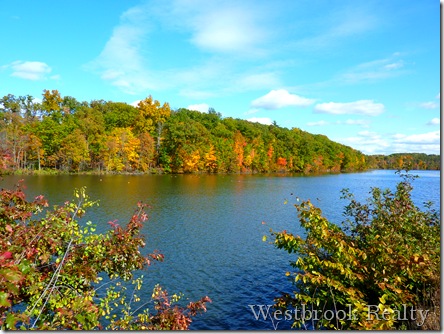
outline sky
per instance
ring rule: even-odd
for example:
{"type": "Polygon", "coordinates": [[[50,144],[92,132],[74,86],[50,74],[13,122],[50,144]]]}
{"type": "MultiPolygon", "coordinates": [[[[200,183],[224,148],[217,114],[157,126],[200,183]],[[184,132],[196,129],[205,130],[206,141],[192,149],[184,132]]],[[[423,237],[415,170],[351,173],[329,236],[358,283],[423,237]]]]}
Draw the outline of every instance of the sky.
{"type": "Polygon", "coordinates": [[[409,152],[440,154],[440,3],[435,0],[410,1],[287,0],[213,0],[126,0],[62,1],[0,0],[0,35],[2,42],[0,57],[0,95],[29,95],[41,100],[43,89],[56,89],[64,96],[74,96],[78,101],[105,100],[134,104],[150,95],[161,103],[168,102],[173,109],[184,108],[206,112],[211,107],[224,116],[271,124],[274,120],[280,127],[297,128],[316,134],[322,134],[337,142],[350,146],[366,154],[385,154],[409,152]]]}

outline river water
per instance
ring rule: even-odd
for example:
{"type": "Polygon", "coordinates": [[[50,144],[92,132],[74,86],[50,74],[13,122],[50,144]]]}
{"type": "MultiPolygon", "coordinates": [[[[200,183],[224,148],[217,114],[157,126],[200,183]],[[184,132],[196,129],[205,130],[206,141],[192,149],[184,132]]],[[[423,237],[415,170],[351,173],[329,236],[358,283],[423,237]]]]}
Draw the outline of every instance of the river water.
{"type": "MultiPolygon", "coordinates": [[[[142,231],[147,241],[146,251],[158,250],[165,255],[165,261],[149,267],[145,275],[146,296],[150,296],[154,284],[159,283],[171,293],[182,292],[185,299],[196,300],[207,295],[213,300],[206,313],[194,318],[191,329],[212,329],[223,330],[246,329],[274,329],[270,321],[256,320],[248,305],[264,305],[273,304],[273,299],[285,291],[291,291],[291,284],[285,276],[289,261],[295,257],[275,248],[268,242],[263,242],[262,237],[269,234],[269,228],[278,231],[285,229],[296,234],[303,234],[298,222],[296,210],[293,205],[298,197],[302,200],[308,199],[321,208],[325,216],[333,222],[339,223],[343,220],[342,211],[347,202],[340,199],[340,190],[347,187],[360,200],[367,199],[371,187],[389,188],[393,190],[400,179],[393,170],[375,170],[370,172],[315,176],[258,175],[100,175],[22,176],[6,176],[0,182],[0,188],[9,188],[21,179],[25,179],[26,193],[30,196],[45,195],[52,204],[60,204],[73,197],[73,189],[85,186],[91,198],[100,200],[100,205],[89,210],[85,219],[97,224],[98,233],[110,227],[107,222],[117,219],[120,224],[126,224],[140,200],[150,205],[149,218],[142,231]]],[[[440,199],[440,171],[412,171],[421,177],[413,182],[414,189],[412,195],[416,204],[421,207],[424,201],[434,201],[434,208],[439,209],[440,199]]]]}

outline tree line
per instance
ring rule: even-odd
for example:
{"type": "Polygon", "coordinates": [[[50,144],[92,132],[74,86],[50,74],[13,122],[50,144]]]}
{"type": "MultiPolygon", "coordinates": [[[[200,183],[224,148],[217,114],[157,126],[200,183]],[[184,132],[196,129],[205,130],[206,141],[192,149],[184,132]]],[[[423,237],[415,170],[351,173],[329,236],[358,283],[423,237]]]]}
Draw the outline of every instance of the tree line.
{"type": "Polygon", "coordinates": [[[400,168],[405,164],[409,165],[410,169],[415,170],[440,170],[440,163],[441,165],[440,155],[420,153],[395,153],[388,155],[373,155],[367,156],[367,160],[370,167],[376,169],[396,169],[400,168]]]}
{"type": "Polygon", "coordinates": [[[369,157],[352,148],[332,141],[323,135],[314,135],[297,128],[288,129],[277,125],[266,125],[223,116],[212,108],[206,113],[181,108],[173,111],[167,103],[161,103],[149,96],[134,106],[127,103],[99,100],[81,102],[71,96],[63,96],[56,90],[44,90],[41,102],[37,102],[31,95],[17,97],[11,94],[0,99],[0,168],[3,172],[32,171],[47,169],[68,172],[96,171],[103,172],[145,172],[188,173],[200,172],[217,173],[239,173],[296,172],[310,173],[352,171],[363,170],[382,163],[386,157],[369,157]]]}

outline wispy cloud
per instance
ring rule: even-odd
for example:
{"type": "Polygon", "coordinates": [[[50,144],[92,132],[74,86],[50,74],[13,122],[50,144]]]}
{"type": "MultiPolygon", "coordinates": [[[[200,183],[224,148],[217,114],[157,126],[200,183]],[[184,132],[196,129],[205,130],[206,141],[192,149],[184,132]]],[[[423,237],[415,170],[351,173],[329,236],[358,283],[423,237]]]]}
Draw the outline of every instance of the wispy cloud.
{"type": "Polygon", "coordinates": [[[243,114],[248,115],[257,113],[261,111],[261,109],[256,108],[252,108],[250,109],[246,112],[243,114]]]}
{"type": "Polygon", "coordinates": [[[110,82],[111,84],[128,93],[133,94],[155,87],[153,82],[151,73],[148,72],[145,66],[145,61],[142,56],[144,46],[149,32],[149,25],[145,16],[147,9],[143,6],[138,6],[130,9],[121,15],[119,24],[115,27],[110,38],[105,45],[103,50],[97,58],[85,66],[86,69],[97,72],[103,80],[110,82]]]}
{"type": "MultiPolygon", "coordinates": [[[[190,98],[201,99],[211,96],[229,94],[233,92],[272,88],[281,84],[278,73],[269,68],[265,69],[259,68],[245,70],[245,66],[239,66],[252,57],[261,56],[269,52],[264,45],[270,30],[265,28],[267,17],[266,12],[258,6],[252,6],[234,1],[226,1],[216,4],[211,2],[178,0],[167,3],[160,3],[155,6],[150,1],[134,7],[121,14],[119,23],[113,30],[112,34],[99,56],[84,67],[88,70],[95,72],[105,81],[131,95],[151,90],[177,89],[180,95],[190,98]],[[180,42],[186,48],[186,52],[204,51],[201,57],[191,60],[184,55],[184,61],[175,64],[163,63],[157,45],[151,45],[151,35],[155,33],[160,34],[180,31],[180,42]],[[153,65],[154,57],[158,61],[153,65]]],[[[171,40],[165,40],[166,46],[159,49],[169,49],[174,47],[171,40]]]]}
{"type": "Polygon", "coordinates": [[[44,62],[34,61],[21,61],[17,60],[7,65],[3,66],[3,68],[10,68],[12,71],[11,76],[23,79],[28,80],[34,81],[45,80],[49,78],[54,79],[58,79],[61,77],[58,75],[54,75],[48,78],[48,75],[52,72],[52,68],[44,62]]]}
{"type": "Polygon", "coordinates": [[[290,93],[284,89],[280,89],[276,90],[272,90],[265,95],[256,99],[251,102],[251,106],[255,108],[270,109],[278,109],[291,106],[302,107],[308,106],[314,103],[316,101],[313,99],[306,98],[290,93]]]}
{"type": "Polygon", "coordinates": [[[267,11],[261,3],[246,1],[238,2],[240,1],[227,0],[215,2],[198,0],[193,1],[183,0],[176,0],[164,5],[162,10],[157,12],[165,25],[178,28],[182,31],[186,31],[190,34],[189,41],[196,47],[203,51],[227,54],[232,54],[248,56],[264,54],[270,52],[264,46],[270,35],[267,11]]]}
{"type": "Polygon", "coordinates": [[[419,104],[419,108],[420,107],[424,109],[435,109],[439,107],[439,104],[432,101],[427,101],[429,102],[424,102],[419,104]]]}
{"type": "Polygon", "coordinates": [[[294,43],[294,47],[304,50],[304,49],[315,50],[330,49],[336,47],[349,39],[366,33],[378,27],[379,21],[378,17],[371,11],[359,7],[359,4],[352,7],[343,7],[331,11],[320,19],[312,18],[308,20],[299,19],[305,23],[303,31],[308,36],[298,40],[294,43]]]}
{"type": "Polygon", "coordinates": [[[359,101],[343,103],[332,102],[316,104],[313,110],[317,113],[324,113],[337,115],[346,114],[356,114],[372,116],[376,116],[384,112],[384,105],[380,103],[376,103],[372,100],[359,100],[359,101]]]}
{"type": "Polygon", "coordinates": [[[404,68],[406,64],[404,60],[400,58],[401,54],[395,53],[389,57],[375,60],[359,64],[349,69],[339,77],[338,81],[343,81],[347,83],[355,83],[365,81],[375,81],[392,77],[396,77],[407,72],[404,68]]]}

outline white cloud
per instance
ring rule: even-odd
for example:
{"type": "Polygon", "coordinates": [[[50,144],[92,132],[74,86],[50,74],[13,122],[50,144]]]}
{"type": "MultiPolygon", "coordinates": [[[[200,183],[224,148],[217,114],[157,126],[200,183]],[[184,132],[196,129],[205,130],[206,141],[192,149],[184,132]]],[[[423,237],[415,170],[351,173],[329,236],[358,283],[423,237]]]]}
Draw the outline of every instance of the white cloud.
{"type": "Polygon", "coordinates": [[[395,144],[396,143],[407,144],[411,144],[434,145],[439,145],[440,143],[440,131],[432,131],[434,132],[430,132],[421,134],[406,135],[400,134],[396,134],[393,136],[395,144]]]}
{"type": "Polygon", "coordinates": [[[247,119],[247,121],[260,123],[262,124],[269,125],[270,125],[274,122],[269,118],[259,118],[253,117],[255,118],[251,118],[247,119]]]}
{"type": "Polygon", "coordinates": [[[139,103],[141,100],[137,100],[131,103],[129,104],[137,108],[139,103]]]}
{"type": "Polygon", "coordinates": [[[291,106],[296,106],[300,107],[307,106],[314,103],[315,100],[302,97],[295,94],[290,94],[287,90],[281,89],[276,90],[272,90],[265,95],[252,101],[251,106],[256,108],[271,109],[278,109],[291,106]]]}
{"type": "Polygon", "coordinates": [[[307,126],[324,126],[330,124],[329,122],[322,120],[319,121],[309,122],[308,121],[307,126]]]}
{"type": "Polygon", "coordinates": [[[421,102],[419,106],[424,109],[435,109],[439,107],[439,104],[431,101],[427,102],[423,102],[422,104],[421,102]]]}
{"type": "Polygon", "coordinates": [[[198,111],[204,113],[208,112],[209,106],[209,105],[205,103],[200,103],[202,104],[197,104],[189,105],[186,109],[198,111]]]}
{"type": "Polygon", "coordinates": [[[439,125],[440,123],[440,119],[438,118],[434,118],[428,122],[427,125],[439,125]]]}
{"type": "Polygon", "coordinates": [[[439,155],[440,153],[440,144],[415,144],[397,143],[393,143],[391,147],[390,153],[418,153],[435,154],[439,155]]]}
{"type": "Polygon", "coordinates": [[[33,81],[44,80],[46,79],[47,74],[51,73],[52,70],[50,66],[43,62],[35,61],[16,61],[6,66],[12,68],[12,72],[11,76],[33,81]]]}
{"type": "Polygon", "coordinates": [[[372,154],[385,153],[389,151],[390,144],[384,137],[374,132],[366,131],[361,131],[355,136],[344,138],[340,138],[336,141],[352,147],[361,151],[365,154],[372,154]]]}
{"type": "Polygon", "coordinates": [[[356,136],[335,139],[339,142],[350,146],[361,151],[366,154],[380,154],[403,153],[415,153],[440,154],[440,135],[439,131],[435,131],[426,133],[408,135],[399,133],[390,135],[384,134],[379,134],[374,131],[359,131],[356,136]]]}
{"type": "Polygon", "coordinates": [[[344,114],[356,114],[374,116],[378,115],[384,112],[384,105],[380,103],[376,103],[372,100],[359,100],[359,101],[344,103],[340,103],[332,102],[316,104],[313,110],[318,113],[324,113],[337,115],[344,114]]]}
{"type": "Polygon", "coordinates": [[[393,135],[388,138],[390,141],[390,146],[384,153],[417,153],[436,154],[440,154],[440,131],[434,131],[432,132],[417,134],[407,135],[398,133],[393,135]]]}

